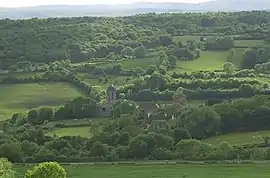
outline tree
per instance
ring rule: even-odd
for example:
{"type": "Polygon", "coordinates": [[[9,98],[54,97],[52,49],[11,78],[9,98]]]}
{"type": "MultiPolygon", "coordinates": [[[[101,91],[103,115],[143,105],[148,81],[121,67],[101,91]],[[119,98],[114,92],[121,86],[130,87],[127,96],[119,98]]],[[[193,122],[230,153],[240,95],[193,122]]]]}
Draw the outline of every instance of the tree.
{"type": "Polygon", "coordinates": [[[241,85],[238,90],[243,96],[248,97],[253,96],[255,92],[255,90],[252,85],[248,84],[241,84],[241,85]]]}
{"type": "Polygon", "coordinates": [[[136,57],[137,58],[142,58],[146,56],[146,50],[144,46],[141,46],[134,49],[134,54],[136,57]]]}
{"type": "Polygon", "coordinates": [[[137,105],[135,102],[127,100],[123,100],[125,101],[121,101],[121,103],[116,103],[114,107],[113,108],[113,116],[116,117],[120,118],[122,116],[120,115],[127,114],[133,115],[136,114],[138,112],[137,105]]]}
{"type": "Polygon", "coordinates": [[[186,104],[186,95],[184,93],[184,88],[180,87],[175,91],[175,92],[173,96],[173,99],[178,102],[178,103],[182,105],[186,104]]]}
{"type": "Polygon", "coordinates": [[[13,171],[13,165],[5,158],[0,158],[0,178],[15,178],[15,171],[13,171]]]}
{"type": "Polygon", "coordinates": [[[47,121],[52,121],[54,116],[54,112],[53,108],[49,107],[43,107],[39,109],[38,112],[37,118],[36,120],[36,124],[41,124],[45,122],[43,121],[49,120],[47,121]]]}
{"type": "Polygon", "coordinates": [[[94,156],[106,156],[108,154],[109,150],[108,145],[106,144],[102,144],[102,143],[98,141],[94,143],[91,150],[91,154],[94,156]]]}
{"type": "Polygon", "coordinates": [[[269,136],[263,136],[264,144],[267,145],[269,144],[270,138],[269,136]]]}
{"type": "Polygon", "coordinates": [[[192,139],[188,139],[186,140],[182,140],[176,144],[176,150],[179,155],[182,159],[191,160],[201,160],[206,158],[213,152],[213,148],[209,144],[203,143],[197,140],[192,139]]]}
{"type": "Polygon", "coordinates": [[[216,135],[217,132],[219,132],[221,124],[221,116],[211,107],[202,107],[198,108],[195,108],[187,109],[181,113],[180,117],[178,118],[177,119],[178,127],[183,128],[188,131],[188,133],[193,137],[191,138],[200,139],[205,138],[211,136],[216,135]]]}
{"type": "Polygon", "coordinates": [[[0,157],[5,157],[9,159],[11,161],[16,162],[20,162],[22,160],[22,156],[21,147],[20,143],[14,142],[6,142],[8,143],[1,144],[0,147],[0,157]]]}
{"type": "Polygon", "coordinates": [[[264,67],[260,64],[256,64],[254,67],[255,72],[258,73],[262,72],[263,68],[264,67]]]}
{"type": "Polygon", "coordinates": [[[230,37],[210,37],[212,38],[207,38],[205,45],[205,48],[208,50],[229,50],[233,48],[234,46],[234,39],[230,37]]]}
{"type": "Polygon", "coordinates": [[[201,54],[201,50],[199,49],[195,49],[194,52],[195,58],[199,58],[201,54]]]}
{"type": "Polygon", "coordinates": [[[233,61],[235,57],[236,52],[235,49],[230,49],[229,52],[228,61],[233,61]]]}
{"type": "Polygon", "coordinates": [[[171,67],[175,67],[177,63],[177,57],[173,55],[170,55],[168,58],[168,59],[170,66],[171,67]]]}
{"type": "Polygon", "coordinates": [[[173,41],[171,37],[167,35],[163,35],[159,36],[159,41],[162,46],[168,46],[174,43],[173,42],[173,41]]]}
{"type": "Polygon", "coordinates": [[[176,34],[175,33],[175,30],[177,30],[173,27],[167,27],[166,30],[166,32],[172,35],[176,34]]]}
{"type": "Polygon", "coordinates": [[[32,169],[30,169],[26,172],[25,177],[26,178],[66,178],[67,176],[66,172],[62,166],[55,162],[44,162],[46,163],[42,163],[36,166],[32,169]]]}
{"type": "Polygon", "coordinates": [[[33,124],[37,123],[36,122],[37,117],[38,115],[38,111],[35,109],[33,109],[28,112],[28,117],[27,118],[28,122],[32,123],[33,124]]]}
{"type": "Polygon", "coordinates": [[[122,146],[127,146],[129,144],[130,138],[130,134],[127,132],[122,132],[119,136],[117,140],[117,144],[124,145],[122,146]]]}
{"type": "Polygon", "coordinates": [[[149,75],[153,74],[155,72],[156,68],[157,67],[153,65],[149,65],[146,71],[146,74],[149,75]]]}
{"type": "Polygon", "coordinates": [[[173,55],[182,60],[192,60],[196,57],[195,55],[190,49],[186,48],[178,48],[173,50],[173,55]]]}
{"type": "Polygon", "coordinates": [[[122,55],[128,57],[132,57],[133,55],[133,49],[130,47],[128,46],[124,48],[121,52],[122,55]]]}
{"type": "Polygon", "coordinates": [[[234,150],[232,146],[227,142],[221,142],[217,150],[218,158],[222,160],[228,160],[233,159],[234,155],[234,151],[233,153],[234,150]]]}
{"type": "Polygon", "coordinates": [[[161,53],[160,51],[159,58],[159,65],[169,66],[168,65],[169,63],[167,54],[163,51],[161,53]]]}
{"type": "Polygon", "coordinates": [[[225,72],[228,74],[232,74],[232,73],[235,69],[235,68],[234,64],[230,63],[231,62],[226,62],[223,66],[224,73],[225,72]]]}
{"type": "Polygon", "coordinates": [[[165,75],[166,75],[167,71],[167,70],[166,66],[162,65],[161,66],[160,65],[158,69],[160,73],[160,74],[165,75]]]}

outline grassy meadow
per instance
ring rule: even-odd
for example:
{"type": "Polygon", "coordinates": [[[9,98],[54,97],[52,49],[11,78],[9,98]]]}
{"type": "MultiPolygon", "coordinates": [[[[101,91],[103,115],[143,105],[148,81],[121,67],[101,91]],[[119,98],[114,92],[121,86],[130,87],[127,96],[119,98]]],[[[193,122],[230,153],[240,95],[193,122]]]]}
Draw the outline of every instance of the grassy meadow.
{"type": "Polygon", "coordinates": [[[190,40],[196,40],[196,41],[200,40],[200,36],[191,36],[187,35],[189,36],[175,36],[173,37],[173,41],[177,43],[177,42],[182,41],[180,42],[184,43],[190,40]]]}
{"type": "Polygon", "coordinates": [[[238,46],[243,46],[248,47],[260,45],[264,44],[266,42],[263,40],[235,40],[234,46],[235,44],[236,48],[238,46]]]}
{"type": "MultiPolygon", "coordinates": [[[[269,165],[265,164],[266,165],[253,164],[255,165],[165,165],[153,165],[102,165],[98,166],[86,165],[74,165],[64,166],[67,172],[67,177],[70,178],[133,178],[196,178],[269,178],[270,174],[269,165]]],[[[18,178],[22,177],[27,168],[28,167],[22,166],[17,166],[16,169],[18,173],[18,178]]]]}
{"type": "MultiPolygon", "coordinates": [[[[228,51],[203,51],[202,50],[201,55],[198,59],[183,61],[184,60],[179,60],[177,61],[177,65],[173,72],[191,72],[195,71],[206,70],[208,71],[222,69],[224,63],[227,62],[229,53],[228,51]]],[[[155,65],[159,63],[158,59],[157,54],[155,55],[150,55],[147,57],[140,59],[136,59],[118,62],[121,63],[124,69],[129,69],[133,67],[142,67],[140,68],[145,69],[150,65],[155,65]]],[[[115,63],[111,64],[105,64],[99,66],[103,67],[108,67],[119,63],[115,63]]],[[[90,78],[89,80],[91,82],[92,82],[90,78]]]]}
{"type": "Polygon", "coordinates": [[[201,56],[197,59],[195,59],[191,61],[182,61],[178,60],[177,62],[177,66],[176,67],[172,72],[191,72],[203,70],[208,71],[222,69],[223,65],[227,60],[229,55],[228,51],[203,51],[202,53],[201,51],[201,56]]]}
{"type": "Polygon", "coordinates": [[[109,81],[106,83],[103,81],[100,82],[98,76],[93,76],[92,74],[86,73],[80,73],[80,74],[86,82],[92,85],[96,85],[101,86],[101,87],[106,89],[109,85],[114,84],[118,86],[129,84],[131,84],[135,78],[134,77],[120,76],[115,75],[115,76],[110,75],[109,77],[109,81]],[[129,80],[126,79],[129,78],[129,80]]]}
{"type": "Polygon", "coordinates": [[[56,83],[51,82],[47,83],[42,83],[20,84],[0,84],[0,120],[4,120],[11,116],[17,112],[24,112],[29,109],[47,105],[50,106],[56,106],[63,103],[68,100],[76,97],[82,94],[75,88],[66,83],[56,83]],[[67,89],[65,92],[65,87],[67,89]]]}
{"type": "Polygon", "coordinates": [[[90,127],[70,127],[68,128],[58,128],[51,132],[50,132],[46,134],[50,136],[57,135],[58,137],[71,136],[79,136],[89,138],[90,136],[90,127]]]}
{"type": "Polygon", "coordinates": [[[263,143],[264,140],[263,139],[264,136],[270,136],[270,130],[268,131],[264,131],[250,132],[234,133],[223,135],[217,136],[203,140],[206,142],[215,145],[219,145],[221,141],[222,142],[225,141],[232,145],[237,145],[250,144],[255,143],[255,144],[259,143],[263,143]]]}
{"type": "Polygon", "coordinates": [[[50,128],[49,131],[47,131],[46,135],[50,136],[57,135],[58,137],[71,136],[79,136],[87,138],[91,137],[92,134],[100,131],[102,126],[108,124],[111,117],[96,117],[98,118],[94,118],[83,120],[85,119],[73,120],[66,120],[51,122],[47,123],[45,127],[50,128]],[[61,124],[66,126],[66,128],[60,128],[56,127],[57,124],[61,124]]]}

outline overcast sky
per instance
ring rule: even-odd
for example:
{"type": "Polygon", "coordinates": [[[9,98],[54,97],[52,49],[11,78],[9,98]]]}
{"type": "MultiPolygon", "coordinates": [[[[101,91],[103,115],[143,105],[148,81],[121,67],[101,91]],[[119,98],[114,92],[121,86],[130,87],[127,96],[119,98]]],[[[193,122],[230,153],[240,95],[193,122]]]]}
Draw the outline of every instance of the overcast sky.
{"type": "Polygon", "coordinates": [[[209,0],[0,0],[0,7],[23,7],[30,6],[49,5],[73,5],[92,4],[126,4],[130,3],[146,1],[149,2],[184,2],[197,3],[207,1],[209,0]]]}

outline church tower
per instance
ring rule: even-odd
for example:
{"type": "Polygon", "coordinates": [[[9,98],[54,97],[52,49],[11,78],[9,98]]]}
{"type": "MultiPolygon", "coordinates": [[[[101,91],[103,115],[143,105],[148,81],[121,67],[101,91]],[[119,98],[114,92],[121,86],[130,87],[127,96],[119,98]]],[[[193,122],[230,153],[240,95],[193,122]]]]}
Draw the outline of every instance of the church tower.
{"type": "Polygon", "coordinates": [[[117,98],[116,97],[117,90],[115,86],[113,85],[112,85],[108,87],[107,90],[107,99],[108,103],[112,103],[116,101],[117,98]]]}

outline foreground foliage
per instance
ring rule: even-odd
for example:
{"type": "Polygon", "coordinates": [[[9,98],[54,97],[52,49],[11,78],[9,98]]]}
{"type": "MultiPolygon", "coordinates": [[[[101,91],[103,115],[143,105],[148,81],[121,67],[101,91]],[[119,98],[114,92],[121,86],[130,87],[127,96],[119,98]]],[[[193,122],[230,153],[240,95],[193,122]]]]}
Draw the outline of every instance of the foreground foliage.
{"type": "Polygon", "coordinates": [[[0,178],[15,178],[15,171],[13,170],[13,166],[8,160],[4,158],[0,158],[0,178]]]}
{"type": "Polygon", "coordinates": [[[36,166],[32,169],[27,171],[26,175],[25,173],[25,178],[59,178],[66,178],[66,173],[63,167],[58,164],[59,163],[53,162],[45,162],[47,163],[42,163],[37,166],[36,166]]]}

